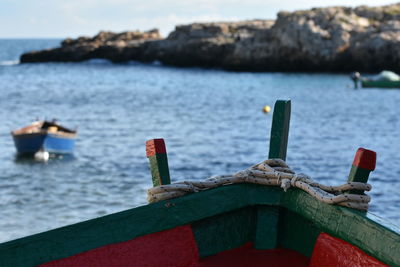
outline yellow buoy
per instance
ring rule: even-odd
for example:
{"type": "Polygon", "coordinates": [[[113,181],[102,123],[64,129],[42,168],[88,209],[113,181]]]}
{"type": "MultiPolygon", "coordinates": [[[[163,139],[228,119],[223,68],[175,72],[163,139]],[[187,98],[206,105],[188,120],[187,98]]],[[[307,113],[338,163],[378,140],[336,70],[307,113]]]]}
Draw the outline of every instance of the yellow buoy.
{"type": "Polygon", "coordinates": [[[263,108],[263,112],[265,113],[269,113],[271,109],[271,107],[267,105],[266,104],[263,108]]]}

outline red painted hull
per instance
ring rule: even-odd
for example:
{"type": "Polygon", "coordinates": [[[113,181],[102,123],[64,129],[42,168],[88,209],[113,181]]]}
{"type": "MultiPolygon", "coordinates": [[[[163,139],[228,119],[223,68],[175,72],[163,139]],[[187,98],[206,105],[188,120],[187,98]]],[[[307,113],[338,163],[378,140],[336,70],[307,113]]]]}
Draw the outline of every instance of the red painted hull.
{"type": "Polygon", "coordinates": [[[311,260],[298,252],[289,249],[281,248],[266,250],[259,250],[254,248],[251,242],[230,250],[224,251],[212,256],[200,258],[195,238],[190,225],[187,225],[143,236],[124,242],[108,245],[81,253],[70,257],[53,261],[40,265],[40,267],[66,267],[71,266],[94,267],[105,266],[109,267],[136,266],[156,267],[160,266],[169,267],[215,267],[223,266],[238,267],[245,266],[260,267],[265,266],[290,267],[294,266],[301,267],[305,266],[316,267],[359,267],[366,266],[381,267],[388,266],[368,255],[358,248],[342,240],[332,237],[325,233],[320,234],[315,245],[311,260]]]}
{"type": "Polygon", "coordinates": [[[364,252],[358,248],[342,240],[333,237],[325,233],[319,235],[316,243],[312,257],[310,267],[318,267],[322,266],[327,267],[346,267],[344,266],[362,267],[366,266],[371,267],[383,267],[388,265],[384,264],[376,259],[368,255],[364,252]]]}

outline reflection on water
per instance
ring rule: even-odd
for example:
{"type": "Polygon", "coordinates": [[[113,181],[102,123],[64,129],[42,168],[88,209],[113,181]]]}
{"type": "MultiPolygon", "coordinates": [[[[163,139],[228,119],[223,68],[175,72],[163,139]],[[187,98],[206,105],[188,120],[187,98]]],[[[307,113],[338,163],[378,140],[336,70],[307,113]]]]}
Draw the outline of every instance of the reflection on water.
{"type": "Polygon", "coordinates": [[[49,154],[49,159],[47,160],[41,160],[34,157],[34,155],[27,155],[15,154],[14,160],[16,164],[23,164],[27,165],[40,164],[50,164],[61,161],[62,162],[67,162],[75,160],[75,158],[74,154],[49,154]]]}

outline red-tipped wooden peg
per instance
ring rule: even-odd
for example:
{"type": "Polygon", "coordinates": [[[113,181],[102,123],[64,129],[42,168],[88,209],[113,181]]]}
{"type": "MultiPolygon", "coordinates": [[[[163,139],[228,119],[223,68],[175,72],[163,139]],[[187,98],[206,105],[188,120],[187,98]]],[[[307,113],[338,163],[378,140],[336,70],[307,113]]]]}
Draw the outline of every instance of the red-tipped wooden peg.
{"type": "MultiPolygon", "coordinates": [[[[367,149],[361,148],[359,148],[356,153],[350,172],[348,179],[348,182],[360,182],[367,183],[368,181],[369,176],[370,172],[374,170],[376,165],[376,152],[367,149]]],[[[363,191],[355,190],[351,190],[350,193],[361,194],[363,194],[363,191]]]]}
{"type": "Polygon", "coordinates": [[[362,168],[367,170],[371,171],[375,170],[376,164],[376,152],[374,152],[374,151],[362,148],[359,148],[357,151],[352,165],[356,167],[362,168]]]}
{"type": "Polygon", "coordinates": [[[166,148],[165,144],[164,139],[152,139],[147,141],[146,142],[146,155],[148,158],[157,154],[166,154],[166,148]]]}
{"type": "Polygon", "coordinates": [[[164,139],[151,139],[146,142],[146,155],[149,159],[150,163],[150,169],[152,177],[153,185],[154,186],[170,184],[170,178],[166,148],[165,144],[164,139]]]}

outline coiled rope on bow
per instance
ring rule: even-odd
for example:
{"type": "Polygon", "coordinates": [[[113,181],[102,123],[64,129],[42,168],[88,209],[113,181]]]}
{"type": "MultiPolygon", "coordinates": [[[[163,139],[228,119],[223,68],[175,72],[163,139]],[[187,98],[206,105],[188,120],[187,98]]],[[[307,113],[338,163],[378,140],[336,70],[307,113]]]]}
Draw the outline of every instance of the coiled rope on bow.
{"type": "Polygon", "coordinates": [[[232,175],[226,175],[214,176],[202,181],[185,181],[167,185],[158,186],[148,189],[148,200],[150,203],[182,196],[190,193],[197,192],[225,185],[240,183],[249,183],[273,186],[280,186],[285,192],[291,187],[295,187],[305,191],[318,200],[328,204],[335,204],[360,210],[367,210],[371,199],[368,195],[363,195],[346,193],[345,191],[354,190],[371,191],[371,184],[356,182],[351,182],[338,186],[325,186],[314,181],[308,176],[304,174],[296,174],[282,159],[268,159],[247,169],[238,172],[232,175]]]}

